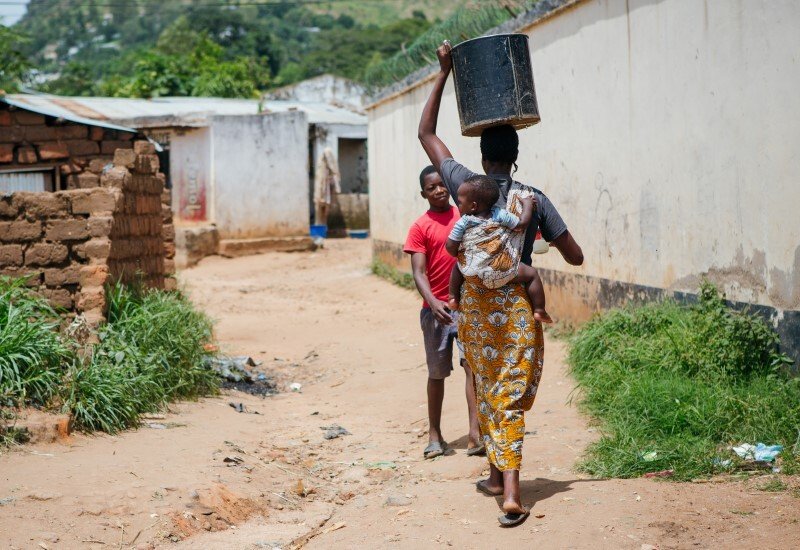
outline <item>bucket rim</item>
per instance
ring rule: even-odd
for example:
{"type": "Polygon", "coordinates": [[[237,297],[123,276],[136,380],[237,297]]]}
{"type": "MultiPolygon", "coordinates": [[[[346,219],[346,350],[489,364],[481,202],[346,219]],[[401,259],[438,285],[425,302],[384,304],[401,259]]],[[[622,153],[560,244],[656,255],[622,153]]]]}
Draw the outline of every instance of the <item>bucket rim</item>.
{"type": "Polygon", "coordinates": [[[527,40],[529,40],[529,36],[525,33],[501,33],[497,34],[485,35],[466,40],[459,43],[452,47],[451,51],[454,51],[459,48],[463,45],[469,43],[492,38],[505,37],[523,37],[527,40]]]}

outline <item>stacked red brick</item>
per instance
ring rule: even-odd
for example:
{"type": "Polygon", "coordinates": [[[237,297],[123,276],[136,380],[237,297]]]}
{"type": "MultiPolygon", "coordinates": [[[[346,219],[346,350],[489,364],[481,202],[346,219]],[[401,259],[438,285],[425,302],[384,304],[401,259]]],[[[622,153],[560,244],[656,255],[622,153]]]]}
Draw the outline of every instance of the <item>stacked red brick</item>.
{"type": "Polygon", "coordinates": [[[134,149],[118,149],[114,156],[114,166],[96,175],[100,187],[48,193],[19,192],[0,197],[0,274],[16,277],[28,276],[28,285],[35,287],[57,307],[86,313],[91,321],[100,321],[105,309],[105,286],[113,281],[138,282],[157,288],[174,288],[174,261],[167,255],[174,254],[174,233],[169,205],[163,207],[164,177],[158,171],[158,160],[150,143],[137,141],[134,149]]]}
{"type": "Polygon", "coordinates": [[[90,188],[99,186],[98,175],[104,165],[111,161],[116,150],[132,147],[133,133],[59,120],[21,109],[10,109],[6,104],[0,104],[0,166],[7,168],[18,166],[24,168],[35,166],[51,166],[57,169],[62,182],[59,188],[66,189],[90,188]]]}

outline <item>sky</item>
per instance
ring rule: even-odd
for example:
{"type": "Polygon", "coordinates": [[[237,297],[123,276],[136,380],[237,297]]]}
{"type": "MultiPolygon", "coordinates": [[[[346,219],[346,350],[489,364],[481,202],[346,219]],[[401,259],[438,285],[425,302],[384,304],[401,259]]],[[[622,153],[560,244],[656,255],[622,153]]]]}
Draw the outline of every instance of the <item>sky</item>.
{"type": "Polygon", "coordinates": [[[8,0],[5,2],[0,4],[0,22],[6,26],[14,24],[16,21],[24,15],[26,8],[25,6],[30,0],[8,0]]]}

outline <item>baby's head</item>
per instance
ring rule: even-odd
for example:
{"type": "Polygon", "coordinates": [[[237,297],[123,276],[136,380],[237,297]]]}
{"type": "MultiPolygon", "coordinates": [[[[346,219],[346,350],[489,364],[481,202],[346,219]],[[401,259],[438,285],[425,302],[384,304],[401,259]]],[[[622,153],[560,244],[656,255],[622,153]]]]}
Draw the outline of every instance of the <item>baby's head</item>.
{"type": "Polygon", "coordinates": [[[500,195],[498,183],[492,178],[484,175],[475,175],[465,180],[459,188],[457,194],[459,211],[462,215],[483,213],[489,211],[495,204],[498,200],[500,195]]]}

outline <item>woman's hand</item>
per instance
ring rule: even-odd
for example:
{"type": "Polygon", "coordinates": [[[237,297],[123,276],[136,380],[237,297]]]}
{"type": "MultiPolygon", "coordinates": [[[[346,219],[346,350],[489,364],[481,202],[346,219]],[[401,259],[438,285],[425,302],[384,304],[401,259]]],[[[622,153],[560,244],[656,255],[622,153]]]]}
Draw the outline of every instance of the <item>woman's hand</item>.
{"type": "Polygon", "coordinates": [[[452,62],[451,47],[449,41],[445,40],[441,46],[436,50],[436,54],[440,64],[440,68],[443,73],[449,73],[452,68],[452,62]]]}

